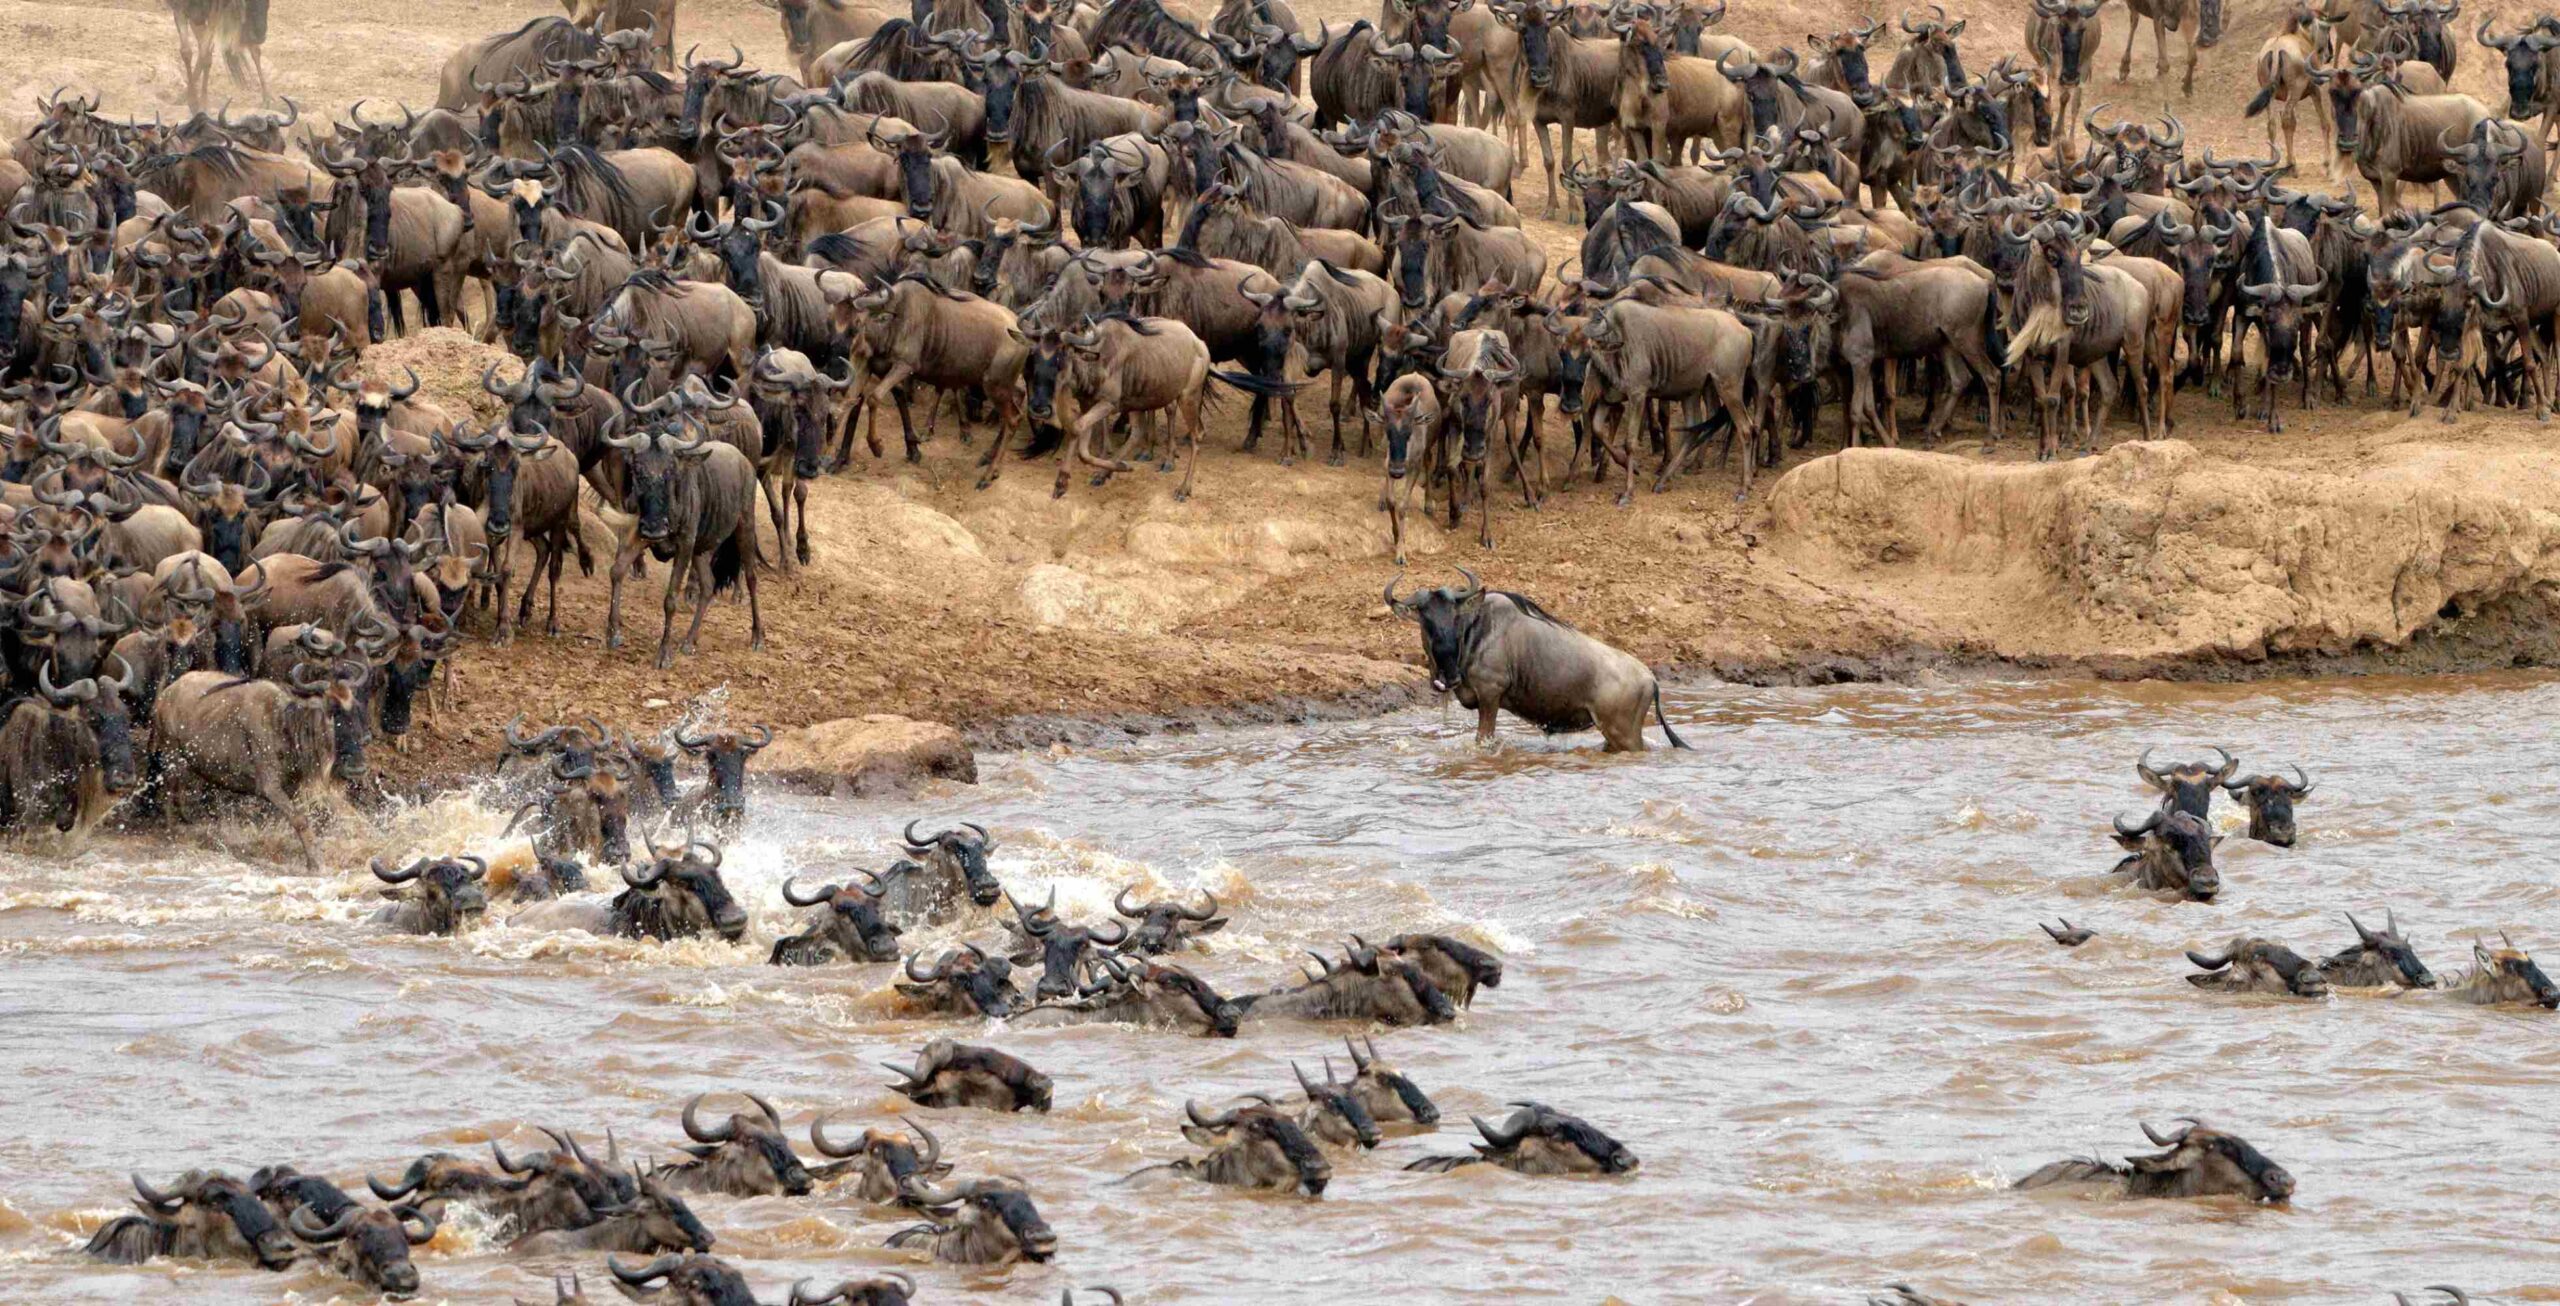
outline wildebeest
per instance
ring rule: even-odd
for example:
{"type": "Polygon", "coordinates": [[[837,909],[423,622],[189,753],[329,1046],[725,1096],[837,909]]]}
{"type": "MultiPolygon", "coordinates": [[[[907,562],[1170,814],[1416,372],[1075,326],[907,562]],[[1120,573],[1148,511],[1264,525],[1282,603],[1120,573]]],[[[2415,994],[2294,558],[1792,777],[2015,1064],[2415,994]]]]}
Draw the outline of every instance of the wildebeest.
{"type": "Polygon", "coordinates": [[[2502,930],[2500,947],[2493,950],[2475,941],[2473,970],[2442,988],[2447,995],[2475,1004],[2526,1003],[2560,1011],[2560,985],[2554,985],[2530,956],[2515,946],[2502,930]]]}
{"type": "Polygon", "coordinates": [[[906,924],[947,922],[962,914],[967,903],[982,908],[992,907],[1002,898],[1003,886],[988,868],[987,859],[997,842],[985,828],[970,822],[920,838],[916,833],[919,822],[910,820],[902,835],[907,854],[921,861],[901,859],[880,876],[882,908],[892,920],[906,924]]]}
{"type": "Polygon", "coordinates": [[[1340,1148],[1374,1149],[1381,1140],[1378,1124],[1357,1084],[1337,1081],[1329,1056],[1322,1059],[1325,1078],[1320,1082],[1310,1079],[1302,1067],[1292,1060],[1292,1069],[1307,1103],[1297,1121],[1308,1136],[1325,1145],[1340,1148]]]}
{"type": "Polygon", "coordinates": [[[2234,939],[2218,955],[2189,950],[2185,955],[2205,973],[2186,976],[2194,986],[2218,992],[2251,993],[2319,999],[2328,995],[2328,981],[2320,968],[2282,944],[2271,940],[2246,936],[2234,939]]]}
{"type": "Polygon", "coordinates": [[[712,932],[733,943],[744,937],[748,915],[733,899],[718,872],[724,856],[718,847],[689,837],[682,847],[653,848],[650,864],[643,868],[622,867],[621,875],[628,887],[609,906],[610,934],[664,941],[712,932]]]}
{"type": "Polygon", "coordinates": [[[743,1093],[760,1114],[753,1116],[735,1112],[722,1121],[706,1125],[696,1116],[705,1094],[696,1094],[684,1107],[680,1124],[691,1142],[682,1147],[693,1159],[657,1168],[651,1172],[656,1179],[679,1191],[723,1193],[739,1196],[806,1195],[812,1187],[811,1174],[783,1135],[781,1117],[766,1099],[753,1093],[743,1093]]]}
{"type": "Polygon", "coordinates": [[[2306,773],[2297,765],[2295,780],[2271,774],[2222,781],[2221,788],[2244,806],[2249,816],[2248,838],[2288,848],[2295,846],[2297,835],[2293,806],[2296,801],[2312,792],[2312,783],[2306,773]]]}
{"type": "Polygon", "coordinates": [[[620,1293],[631,1300],[654,1306],[738,1306],[757,1301],[742,1272],[725,1262],[707,1254],[670,1254],[662,1255],[639,1267],[629,1267],[609,1254],[605,1261],[620,1293]]]}
{"type": "Polygon", "coordinates": [[[972,1108],[1004,1112],[1027,1110],[1046,1112],[1051,1108],[1053,1080],[1021,1060],[989,1047],[961,1044],[939,1037],[923,1047],[911,1069],[888,1065],[901,1079],[889,1087],[922,1106],[972,1108]]]}
{"type": "Polygon", "coordinates": [[[1056,1236],[1039,1214],[1025,1185],[1018,1179],[995,1178],[918,1192],[918,1203],[937,1217],[934,1221],[899,1231],[887,1240],[890,1247],[929,1251],[935,1261],[954,1264],[1001,1266],[1024,1260],[1045,1263],[1056,1250],[1056,1236]]]}
{"type": "Polygon", "coordinates": [[[1402,933],[1386,941],[1385,951],[1412,960],[1432,982],[1461,1007],[1470,1007],[1478,988],[1499,988],[1504,971],[1502,958],[1446,934],[1402,933]]]}
{"type": "Polygon", "coordinates": [[[2185,1128],[2165,1137],[2143,1124],[2143,1132],[2156,1145],[2168,1150],[2147,1156],[2128,1157],[2121,1164],[2096,1158],[2078,1158],[2050,1163],[2016,1182],[2015,1189],[2037,1189],[2072,1183],[2109,1184],[2130,1197],[2177,1198],[2236,1196],[2255,1202],[2285,1202],[2296,1188],[2292,1176],[2242,1139],[2184,1117],[2185,1128]]]}
{"type": "Polygon", "coordinates": [[[2387,911],[2385,929],[2377,931],[2366,929],[2349,913],[2346,918],[2358,939],[2357,943],[2322,960],[2318,965],[2330,984],[2337,987],[2434,989],[2438,983],[2437,977],[2418,958],[2408,940],[2398,932],[2395,913],[2387,911]]]}
{"type": "Polygon", "coordinates": [[[220,1172],[191,1170],[166,1191],[156,1189],[138,1175],[131,1176],[141,1213],[110,1220],[90,1238],[84,1249],[89,1256],[114,1263],[138,1264],[157,1256],[249,1261],[269,1270],[285,1270],[296,1258],[300,1250],[264,1203],[245,1185],[220,1172]]]}
{"type": "Polygon", "coordinates": [[[963,943],[961,951],[945,952],[929,971],[920,973],[914,969],[922,954],[910,954],[902,970],[906,981],[894,985],[897,992],[937,1013],[1002,1018],[1026,1005],[1012,978],[1012,962],[1007,958],[988,954],[976,945],[963,943]]]}
{"type": "Polygon", "coordinates": [[[1154,956],[1183,950],[1195,939],[1226,927],[1228,920],[1217,915],[1218,902],[1214,894],[1205,889],[1201,890],[1207,906],[1199,908],[1187,907],[1176,901],[1156,900],[1133,907],[1129,898],[1136,885],[1126,886],[1114,896],[1114,910],[1135,923],[1126,942],[1120,945],[1122,952],[1154,956]]]}
{"type": "Polygon", "coordinates": [[[1130,1177],[1158,1173],[1177,1174],[1217,1185],[1303,1192],[1310,1197],[1321,1197],[1331,1178],[1331,1166],[1295,1119],[1283,1112],[1265,1095],[1250,1093],[1251,1103],[1204,1117],[1197,1102],[1186,1102],[1183,1137],[1206,1150],[1207,1155],[1148,1167],[1130,1177]]]}
{"type": "Polygon", "coordinates": [[[898,960],[900,927],[886,921],[881,912],[884,886],[878,876],[855,868],[859,882],[823,885],[807,897],[795,888],[796,877],[786,878],[781,891],[786,902],[797,907],[821,907],[803,932],[778,938],[768,960],[772,965],[811,965],[837,959],[855,962],[890,962],[898,960]]]}
{"type": "Polygon", "coordinates": [[[478,924],[485,916],[488,903],[483,883],[489,866],[485,860],[468,854],[450,858],[423,857],[398,870],[379,857],[370,863],[371,873],[387,887],[381,892],[394,903],[377,912],[373,920],[395,932],[428,935],[453,935],[478,924]]]}
{"type": "Polygon", "coordinates": [[[640,1176],[624,1201],[596,1212],[594,1221],[574,1228],[555,1228],[525,1235],[511,1243],[508,1250],[513,1254],[557,1256],[580,1251],[625,1251],[637,1253],[706,1252],[714,1245],[714,1238],[680,1197],[652,1178],[640,1176]]]}
{"type": "Polygon", "coordinates": [[[1454,693],[1461,704],[1478,711],[1477,744],[1492,746],[1498,710],[1508,710],[1551,734],[1599,728],[1607,751],[1644,751],[1641,721],[1649,705],[1673,748],[1687,747],[1663,716],[1657,680],[1641,662],[1572,628],[1523,595],[1486,589],[1469,571],[1465,587],[1440,587],[1399,600],[1390,579],[1383,596],[1389,610],[1419,624],[1436,691],[1454,693]]]}
{"type": "Polygon", "coordinates": [[[49,658],[37,670],[37,696],[20,699],[0,729],[0,829],[45,828],[85,835],[137,781],[129,700],[140,687],[136,671],[127,664],[116,679],[92,676],[61,687],[53,684],[49,658]]]}
{"type": "Polygon", "coordinates": [[[2115,841],[2129,853],[2114,866],[2113,873],[2132,875],[2135,886],[2146,890],[2175,892],[2191,901],[2210,901],[2220,890],[2219,874],[2212,861],[2212,848],[2221,841],[2198,816],[2163,805],[2138,825],[2128,825],[2121,816],[2114,821],[2115,841]]]}
{"type": "Polygon", "coordinates": [[[745,731],[723,729],[697,733],[679,726],[673,741],[683,751],[705,760],[709,814],[714,822],[729,826],[743,821],[746,811],[744,780],[748,759],[772,743],[774,733],[768,726],[756,725],[745,731]]]}
{"type": "Polygon", "coordinates": [[[1097,982],[1079,986],[1072,998],[1045,1002],[1015,1017],[1013,1023],[1030,1028],[1072,1024],[1109,1023],[1155,1026],[1215,1037],[1234,1038],[1244,1009],[1240,1003],[1223,998],[1189,970],[1140,958],[1128,960],[1104,953],[1094,959],[1102,976],[1097,982]]]}
{"type": "Polygon", "coordinates": [[[1430,1157],[1407,1165],[1409,1171],[1447,1172],[1471,1164],[1486,1163],[1530,1175],[1621,1175],[1633,1173],[1641,1163],[1632,1151],[1585,1120],[1530,1100],[1511,1103],[1518,1110],[1499,1127],[1479,1117],[1469,1117],[1484,1141],[1477,1144],[1473,1155],[1430,1157]]]}
{"type": "Polygon", "coordinates": [[[296,1209],[285,1221],[294,1236],[303,1242],[328,1249],[330,1266],[365,1288],[397,1296],[415,1294],[421,1281],[408,1249],[431,1241],[439,1222],[413,1205],[403,1205],[388,1209],[347,1209],[331,1220],[308,1208],[296,1209]]]}
{"type": "Polygon", "coordinates": [[[868,1127],[854,1143],[838,1145],[825,1134],[826,1118],[823,1114],[811,1124],[810,1137],[814,1149],[837,1162],[820,1168],[821,1177],[834,1178],[850,1172],[856,1177],[851,1190],[860,1199],[877,1205],[914,1204],[919,1186],[945,1178],[953,1167],[941,1161],[940,1141],[927,1128],[913,1120],[900,1117],[918,1142],[868,1127]]]}
{"type": "Polygon", "coordinates": [[[2423,184],[2443,181],[2453,174],[2451,147],[2469,136],[2478,123],[2489,116],[2485,107],[2467,94],[2413,94],[2395,66],[2377,70],[2353,107],[2356,168],[2376,190],[2378,215],[2386,220],[2402,211],[2398,191],[2403,182],[2423,184]]]}
{"type": "Polygon", "coordinates": [[[1409,1077],[1387,1065],[1367,1035],[1355,1043],[1348,1035],[1343,1039],[1355,1071],[1348,1087],[1358,1095],[1374,1120],[1385,1126],[1409,1125],[1424,1126],[1435,1125],[1440,1119],[1439,1109],[1409,1077]]]}
{"type": "Polygon", "coordinates": [[[2148,761],[2152,751],[2148,747],[2137,761],[2137,774],[2144,782],[2160,792],[2164,806],[2202,820],[2209,819],[2212,796],[2217,787],[2226,787],[2237,767],[2237,759],[2218,746],[2214,750],[2221,759],[2217,766],[2196,762],[2174,764],[2164,771],[2153,767],[2148,761]]]}
{"type": "MultiPolygon", "coordinates": [[[[160,695],[146,769],[146,783],[173,807],[196,790],[209,790],[260,797],[291,824],[310,872],[319,873],[314,827],[298,806],[299,798],[327,784],[351,750],[340,724],[353,720],[358,709],[354,686],[362,680],[363,666],[349,663],[333,675],[310,674],[315,668],[297,667],[288,683],[238,679],[216,672],[188,672],[160,695]]],[[[354,761],[362,763],[360,735],[353,745],[354,761]]]]}
{"type": "Polygon", "coordinates": [[[1295,987],[1239,997],[1234,1004],[1251,1018],[1290,1017],[1315,1020],[1365,1020],[1400,1026],[1444,1023],[1456,1019],[1457,1007],[1411,959],[1399,954],[1382,952],[1355,939],[1346,950],[1345,962],[1337,963],[1319,953],[1311,953],[1319,973],[1295,987]]]}
{"type": "MultiPolygon", "coordinates": [[[[751,622],[750,649],[762,650],[764,639],[756,561],[759,554],[754,503],[758,480],[753,463],[733,445],[701,437],[643,432],[605,437],[622,454],[627,479],[626,506],[638,516],[632,552],[645,545],[668,566],[656,663],[661,670],[672,666],[678,647],[692,652],[712,598],[744,579],[751,622]],[[687,633],[679,643],[673,636],[674,617],[689,584],[696,604],[687,633]]],[[[618,647],[621,589],[632,559],[618,556],[613,569],[606,644],[618,647]]],[[[651,404],[667,404],[677,399],[672,394],[651,404]]]]}
{"type": "Polygon", "coordinates": [[[1056,891],[1053,885],[1046,903],[1041,908],[1026,911],[1018,900],[1011,903],[1026,946],[1011,957],[1015,965],[1041,964],[1041,973],[1034,990],[1035,1001],[1079,993],[1098,964],[1096,959],[1104,948],[1120,946],[1129,940],[1129,928],[1114,920],[1092,927],[1066,925],[1055,912],[1056,891]],[[1107,939],[1099,932],[1106,927],[1113,931],[1107,939]]]}

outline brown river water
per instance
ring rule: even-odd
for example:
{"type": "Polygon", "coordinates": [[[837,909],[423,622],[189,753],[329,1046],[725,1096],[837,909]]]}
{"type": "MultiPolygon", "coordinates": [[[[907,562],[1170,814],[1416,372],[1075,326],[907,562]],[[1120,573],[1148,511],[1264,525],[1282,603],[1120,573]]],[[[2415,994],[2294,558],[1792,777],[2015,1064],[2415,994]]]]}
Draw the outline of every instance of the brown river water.
{"type": "MultiPolygon", "coordinates": [[[[324,1270],[89,1264],[77,1243],[131,1196],[124,1177],[290,1161],[354,1188],[427,1149],[539,1148],[538,1122],[670,1155],[691,1093],[747,1087],[775,1101],[798,1138],[821,1109],[850,1134],[899,1110],[882,1069],[939,1033],[999,1044],[1056,1077],[1054,1115],[923,1112],[963,1174],[1020,1174],[1061,1242],[1055,1262],[988,1274],[917,1264],[879,1244],[903,1222],[837,1196],[692,1201],[767,1302],[797,1279],[901,1267],[923,1280],[917,1302],[1056,1302],[1061,1288],[1110,1283],[1142,1302],[1510,1301],[1843,1302],[1895,1280],[1978,1302],[2388,1301],[2387,1290],[2449,1281],[2509,1300],[2560,1300],[2560,1014],[2348,992],[2317,1004],[2199,993],[2180,953],[2254,931],[2322,956],[2390,909],[2440,976],[2467,968],[2470,939],[2502,930],[2560,962],[2548,750],[2560,679],[2520,676],[2199,686],[2065,684],[1681,690],[1669,701],[1695,753],[1610,757],[1506,723],[1506,751],[1480,755],[1459,712],[1151,740],[1106,750],[984,758],[985,783],[891,804],[760,797],[725,873],[755,918],[746,944],[645,944],[491,926],[460,941],[385,937],[362,920],[377,900],[361,871],[313,881],[293,871],[274,832],[238,829],[0,862],[0,1301],[362,1301],[324,1270]],[[1343,1160],[1320,1202],[1119,1177],[1182,1155],[1181,1102],[1292,1086],[1290,1062],[1338,1052],[1345,1027],[1253,1022],[1231,1043],[1111,1026],[1021,1032],[901,1015],[882,966],[780,971],[759,963],[797,915],[777,894],[786,872],[885,862],[907,817],[986,823],[1008,888],[1096,919],[1120,884],[1216,890],[1236,922],[1190,963],[1224,993],[1280,984],[1305,950],[1409,928],[1449,931],[1505,954],[1508,976],[1451,1027],[1371,1032],[1445,1111],[1443,1130],[1343,1160]],[[2148,807],[2131,762],[2148,743],[2175,757],[2226,744],[2248,771],[2301,761],[2317,778],[2292,852],[2246,842],[2226,804],[2218,904],[2166,904],[2113,885],[2107,816],[2148,807]],[[2195,1114],[2250,1140],[2299,1180],[2290,1209],[2008,1192],[2008,1182],[2063,1154],[2147,1152],[2136,1124],[2195,1114]],[[1636,1175],[1607,1181],[1401,1172],[1417,1156],[1465,1150],[1467,1117],[1528,1097],[1586,1117],[1642,1157],[1636,1175]],[[2060,914],[2101,937],[2067,952],[2035,929],[2060,914]]],[[[549,1301],[550,1270],[575,1266],[601,1295],[601,1263],[511,1260],[493,1230],[457,1217],[418,1258],[428,1302],[549,1301]]],[[[455,798],[331,840],[337,865],[376,851],[495,850],[502,819],[455,798]]]]}

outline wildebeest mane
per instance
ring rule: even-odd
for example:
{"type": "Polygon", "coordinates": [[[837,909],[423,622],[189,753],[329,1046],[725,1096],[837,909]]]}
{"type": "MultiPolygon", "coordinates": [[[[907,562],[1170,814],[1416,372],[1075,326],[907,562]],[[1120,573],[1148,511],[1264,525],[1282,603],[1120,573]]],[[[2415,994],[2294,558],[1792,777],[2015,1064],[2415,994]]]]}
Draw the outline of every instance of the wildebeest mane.
{"type": "Polygon", "coordinates": [[[1167,12],[1158,0],[1112,0],[1089,39],[1096,50],[1117,44],[1155,56],[1175,60],[1207,72],[1223,66],[1217,50],[1194,25],[1167,12]]]}
{"type": "Polygon", "coordinates": [[[938,297],[953,302],[965,302],[972,297],[941,285],[923,272],[910,270],[899,275],[891,284],[912,283],[920,285],[938,297]]]}

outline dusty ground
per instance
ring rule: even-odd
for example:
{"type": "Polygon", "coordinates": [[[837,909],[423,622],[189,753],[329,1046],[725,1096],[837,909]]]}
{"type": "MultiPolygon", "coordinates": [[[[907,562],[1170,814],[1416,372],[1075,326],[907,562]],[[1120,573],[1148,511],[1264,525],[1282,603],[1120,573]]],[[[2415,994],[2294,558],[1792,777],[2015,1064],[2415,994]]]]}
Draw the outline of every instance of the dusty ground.
{"type": "MultiPolygon", "coordinates": [[[[1618,511],[1605,491],[1577,486],[1534,515],[1498,506],[1495,551],[1425,533],[1413,572],[1437,580],[1464,564],[1659,664],[1746,678],[1815,679],[1970,666],[2041,666],[2113,674],[2243,674],[2277,664],[2340,668],[2560,660],[2546,604],[2554,527],[2549,428],[2503,414],[2412,420],[2365,403],[2294,416],[2282,437],[2231,426],[2224,403],[2184,395],[2178,434],[2189,446],[2044,472],[1990,473],[1974,464],[2025,459],[2026,439],[1986,450],[1970,425],[1945,460],[1857,455],[1813,464],[1736,505],[1731,471],[1714,468],[1618,511]]],[[[1195,499],[1178,505],[1151,471],[1050,500],[1048,468],[1021,466],[981,494],[947,428],[920,468],[868,461],[814,489],[815,566],[762,578],[768,648],[750,653],[743,605],[716,604],[697,654],[664,673],[651,667],[661,569],[628,596],[629,646],[601,648],[605,584],[573,575],[561,598],[561,633],[463,654],[459,700],[395,772],[431,773],[486,754],[498,722],[519,709],[545,719],[583,711],[654,726],[697,695],[725,686],[730,718],[791,724],[882,710],[952,721],[986,741],[1039,740],[1096,717],[1222,719],[1398,701],[1417,692],[1415,637],[1377,603],[1390,567],[1374,467],[1280,466],[1236,451],[1242,405],[1213,422],[1195,499]]],[[[276,2],[267,54],[276,89],[317,110],[341,110],[360,96],[428,103],[441,60],[460,42],[544,12],[537,5],[276,2]]],[[[111,113],[179,109],[170,25],[158,5],[0,2],[0,31],[18,55],[0,75],[0,105],[68,83],[104,87],[111,113]]],[[[2124,15],[2112,8],[2096,99],[2130,112],[2178,111],[2196,142],[2229,154],[2262,150],[2262,128],[2239,117],[2256,45],[2276,25],[2275,5],[2235,5],[2224,44],[2205,54],[2194,101],[2151,79],[2148,33],[2131,83],[2112,81],[2124,15]]],[[[767,67],[787,67],[772,11],[728,0],[684,8],[678,45],[736,43],[767,67]]],[[[1736,7],[1730,26],[1765,49],[1879,10],[1825,0],[1811,7],[1736,7]]],[[[382,348],[380,360],[422,359],[436,394],[459,401],[482,356],[466,339],[441,333],[382,348]]],[[[1981,66],[2017,43],[2018,7],[1958,4],[1981,66]]],[[[2493,63],[2466,40],[2458,84],[2497,106],[2493,63]]],[[[1574,248],[1572,228],[1532,223],[1556,263],[1574,248]]],[[[1532,214],[1543,196],[1532,152],[1518,198],[1532,214]]],[[[1357,16],[1348,0],[1315,0],[1309,18],[1357,16]]],[[[1826,414],[1821,455],[1838,435],[1826,414]]]]}

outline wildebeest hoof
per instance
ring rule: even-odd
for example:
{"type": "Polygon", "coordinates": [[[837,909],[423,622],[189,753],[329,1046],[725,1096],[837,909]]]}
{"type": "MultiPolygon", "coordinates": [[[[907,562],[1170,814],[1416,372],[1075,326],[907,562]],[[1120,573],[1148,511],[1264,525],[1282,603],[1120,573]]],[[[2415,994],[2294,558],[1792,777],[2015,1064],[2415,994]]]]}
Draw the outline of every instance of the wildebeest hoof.
{"type": "Polygon", "coordinates": [[[1177,503],[1182,503],[1187,502],[1190,496],[1188,491],[1177,489],[1172,496],[1172,500],[1177,503]]]}
{"type": "Polygon", "coordinates": [[[991,471],[984,474],[977,480],[975,488],[982,491],[990,487],[998,477],[991,471]]]}
{"type": "Polygon", "coordinates": [[[1343,451],[1337,450],[1330,454],[1326,461],[1326,465],[1336,467],[1345,466],[1346,459],[1343,451]]]}
{"type": "Polygon", "coordinates": [[[922,465],[923,459],[920,448],[909,448],[906,454],[906,461],[913,465],[922,465]]]}

